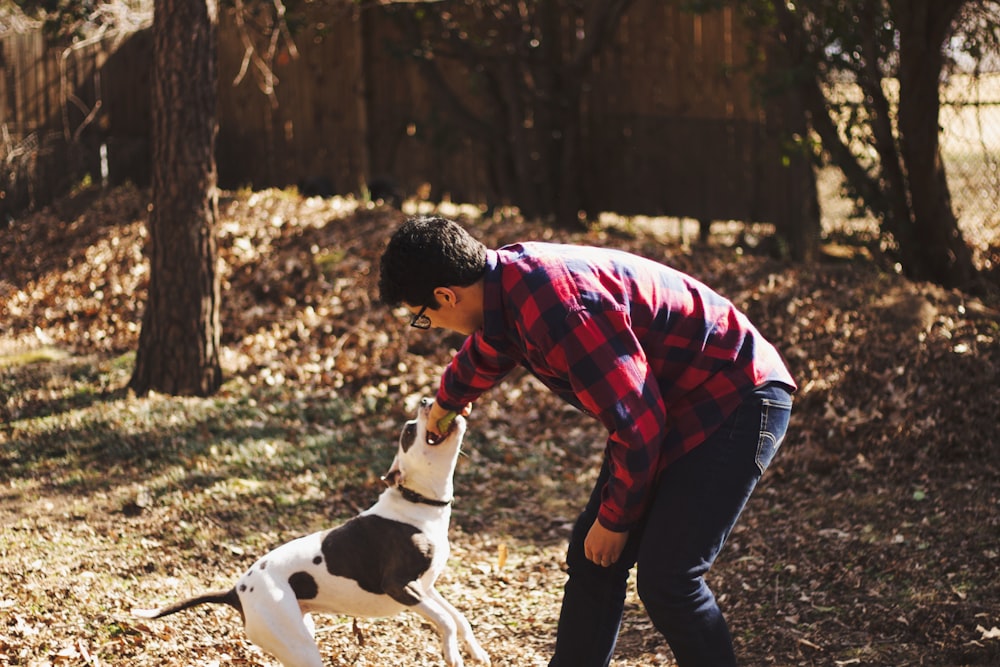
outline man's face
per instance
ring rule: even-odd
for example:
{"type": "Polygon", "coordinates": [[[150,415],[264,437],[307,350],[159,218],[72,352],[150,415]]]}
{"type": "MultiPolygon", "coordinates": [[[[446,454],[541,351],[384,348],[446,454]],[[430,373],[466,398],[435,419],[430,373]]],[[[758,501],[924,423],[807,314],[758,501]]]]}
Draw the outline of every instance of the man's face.
{"type": "Polygon", "coordinates": [[[413,317],[410,325],[422,329],[441,328],[467,335],[472,334],[477,327],[469,318],[466,308],[442,306],[435,310],[429,307],[415,306],[404,304],[413,317]]]}

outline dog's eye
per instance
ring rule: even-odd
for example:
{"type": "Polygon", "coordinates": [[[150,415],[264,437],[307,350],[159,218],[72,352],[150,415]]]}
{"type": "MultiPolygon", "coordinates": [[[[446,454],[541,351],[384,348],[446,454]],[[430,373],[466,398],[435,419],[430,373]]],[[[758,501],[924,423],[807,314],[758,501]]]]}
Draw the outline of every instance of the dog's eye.
{"type": "Polygon", "coordinates": [[[414,444],[417,434],[417,422],[414,420],[410,420],[404,425],[399,442],[402,449],[405,453],[414,444]]]}

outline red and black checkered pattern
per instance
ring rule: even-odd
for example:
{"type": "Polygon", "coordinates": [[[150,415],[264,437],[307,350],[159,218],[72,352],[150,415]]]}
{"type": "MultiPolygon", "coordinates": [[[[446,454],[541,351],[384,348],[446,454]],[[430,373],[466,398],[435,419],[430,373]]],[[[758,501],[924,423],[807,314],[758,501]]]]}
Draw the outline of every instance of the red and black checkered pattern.
{"type": "Polygon", "coordinates": [[[457,410],[497,384],[511,370],[521,364],[564,399],[600,420],[609,431],[607,450],[613,471],[599,516],[602,525],[614,531],[627,530],[642,514],[653,482],[666,466],[704,441],[730,415],[753,388],[772,381],[796,386],[777,351],[733,304],[697,280],[665,265],[617,250],[541,243],[522,243],[487,252],[483,328],[468,338],[443,375],[437,400],[447,409],[457,410]]]}

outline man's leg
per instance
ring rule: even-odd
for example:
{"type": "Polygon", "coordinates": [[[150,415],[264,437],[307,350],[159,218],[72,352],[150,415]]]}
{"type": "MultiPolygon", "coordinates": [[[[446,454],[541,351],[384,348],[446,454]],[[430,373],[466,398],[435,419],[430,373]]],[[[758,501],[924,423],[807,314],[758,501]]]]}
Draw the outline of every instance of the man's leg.
{"type": "Polygon", "coordinates": [[[609,469],[606,460],[589,502],[575,523],[567,553],[568,578],[566,583],[558,627],[555,653],[549,667],[606,667],[610,662],[615,646],[623,612],[629,572],[635,561],[641,529],[631,531],[627,545],[617,563],[609,567],[601,567],[586,559],[583,544],[588,532],[596,519],[601,501],[601,492],[609,476],[609,469]]]}
{"type": "Polygon", "coordinates": [[[730,632],[713,594],[703,579],[717,557],[758,481],[779,447],[787,428],[791,405],[790,395],[782,387],[768,386],[759,390],[710,438],[668,468],[660,480],[649,512],[638,556],[638,592],[653,623],[667,640],[680,667],[723,667],[736,665],[730,632]]]}

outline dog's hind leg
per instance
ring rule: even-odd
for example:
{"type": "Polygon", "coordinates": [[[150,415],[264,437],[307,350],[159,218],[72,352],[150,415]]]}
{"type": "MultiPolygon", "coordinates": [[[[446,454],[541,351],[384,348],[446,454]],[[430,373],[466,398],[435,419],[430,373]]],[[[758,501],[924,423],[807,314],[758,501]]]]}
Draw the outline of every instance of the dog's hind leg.
{"type": "Polygon", "coordinates": [[[246,633],[249,640],[274,657],[285,667],[323,667],[322,658],[313,636],[313,624],[310,616],[303,613],[294,597],[276,600],[270,600],[267,605],[246,606],[246,633]]]}
{"type": "Polygon", "coordinates": [[[459,638],[471,656],[478,662],[487,665],[491,664],[490,657],[478,642],[474,635],[470,624],[463,614],[440,595],[435,589],[431,588],[428,592],[428,596],[438,603],[455,621],[459,638]]]}

